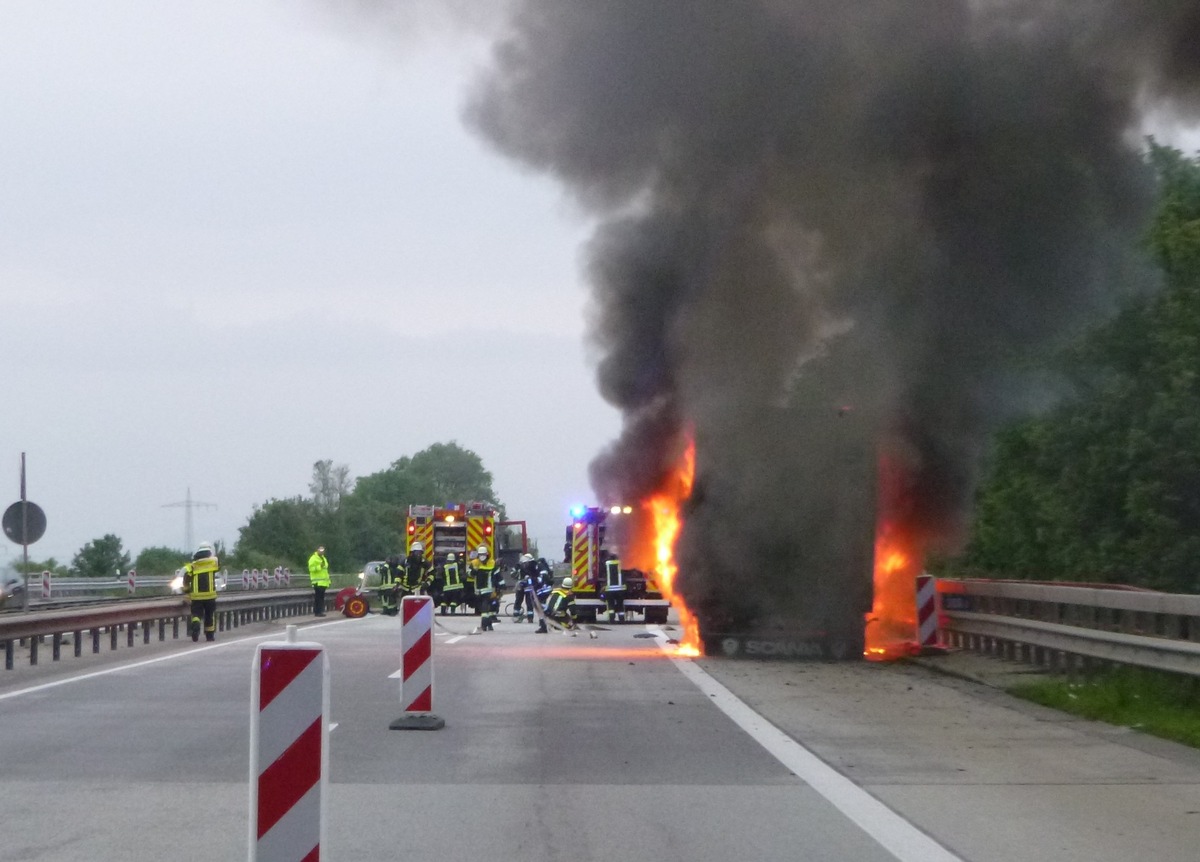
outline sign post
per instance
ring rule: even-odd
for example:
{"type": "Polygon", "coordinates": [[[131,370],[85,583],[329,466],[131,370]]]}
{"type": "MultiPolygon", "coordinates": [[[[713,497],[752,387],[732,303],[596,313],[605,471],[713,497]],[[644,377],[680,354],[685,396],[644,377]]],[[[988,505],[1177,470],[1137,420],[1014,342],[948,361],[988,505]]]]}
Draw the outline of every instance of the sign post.
{"type": "Polygon", "coordinates": [[[20,500],[5,511],[2,520],[2,528],[9,539],[23,547],[23,563],[22,567],[25,585],[22,609],[27,612],[29,608],[29,568],[28,547],[43,536],[46,526],[46,518],[44,512],[35,504],[27,500],[26,489],[25,453],[21,453],[20,500]]]}

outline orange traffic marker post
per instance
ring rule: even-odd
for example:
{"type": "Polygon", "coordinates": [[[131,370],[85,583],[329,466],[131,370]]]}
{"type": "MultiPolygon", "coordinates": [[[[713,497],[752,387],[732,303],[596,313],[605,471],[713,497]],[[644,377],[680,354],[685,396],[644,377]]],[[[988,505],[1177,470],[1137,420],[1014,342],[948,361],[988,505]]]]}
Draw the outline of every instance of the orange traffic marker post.
{"type": "Polygon", "coordinates": [[[295,626],[288,626],[288,642],[264,642],[257,647],[252,672],[249,820],[249,862],[317,862],[326,857],[322,850],[325,845],[329,750],[329,668],[324,648],[321,644],[295,641],[295,626]]]}
{"type": "Polygon", "coordinates": [[[433,602],[430,596],[405,596],[401,603],[401,652],[400,691],[403,714],[388,725],[390,729],[436,730],[445,726],[445,720],[433,713],[433,680],[432,647],[433,602]]]}

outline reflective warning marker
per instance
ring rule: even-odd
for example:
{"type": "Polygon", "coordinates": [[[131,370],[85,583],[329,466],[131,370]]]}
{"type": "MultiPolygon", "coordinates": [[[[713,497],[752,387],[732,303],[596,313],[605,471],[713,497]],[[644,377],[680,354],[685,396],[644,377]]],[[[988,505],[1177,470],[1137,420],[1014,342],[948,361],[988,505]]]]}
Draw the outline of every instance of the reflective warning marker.
{"type": "Polygon", "coordinates": [[[430,596],[406,596],[401,601],[401,681],[400,690],[403,715],[389,724],[390,729],[439,729],[445,726],[445,720],[432,713],[433,705],[432,625],[433,621],[433,602],[430,596]]]}
{"type": "Polygon", "coordinates": [[[318,643],[266,642],[257,647],[252,675],[250,762],[250,813],[249,862],[319,862],[323,857],[328,765],[329,670],[324,648],[318,643]]]}

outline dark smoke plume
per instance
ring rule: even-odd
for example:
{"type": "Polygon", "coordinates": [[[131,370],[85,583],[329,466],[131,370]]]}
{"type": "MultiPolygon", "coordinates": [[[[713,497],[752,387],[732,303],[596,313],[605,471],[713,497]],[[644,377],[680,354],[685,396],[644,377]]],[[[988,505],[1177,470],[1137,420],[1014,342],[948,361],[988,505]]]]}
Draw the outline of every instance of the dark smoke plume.
{"type": "Polygon", "coordinates": [[[602,222],[590,247],[602,394],[625,412],[624,435],[593,463],[593,482],[603,501],[637,498],[654,489],[676,458],[684,428],[696,435],[698,480],[680,550],[683,594],[714,625],[749,625],[776,611],[815,625],[861,602],[861,585],[846,578],[848,557],[869,541],[868,493],[876,446],[885,443],[906,477],[904,520],[929,543],[952,544],[963,525],[984,441],[997,424],[1032,404],[1015,360],[1054,343],[1110,309],[1138,278],[1128,252],[1147,214],[1153,189],[1138,153],[1138,123],[1149,109],[1194,118],[1200,105],[1200,0],[519,0],[468,111],[471,122],[504,153],[559,177],[602,222]]]}

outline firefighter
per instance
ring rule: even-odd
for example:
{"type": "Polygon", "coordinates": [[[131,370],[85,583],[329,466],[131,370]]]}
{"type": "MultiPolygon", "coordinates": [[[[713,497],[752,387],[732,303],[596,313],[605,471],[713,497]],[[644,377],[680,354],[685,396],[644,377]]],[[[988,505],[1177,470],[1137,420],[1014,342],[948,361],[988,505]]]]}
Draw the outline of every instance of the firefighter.
{"type": "Polygon", "coordinates": [[[478,606],[481,618],[480,631],[493,631],[499,610],[499,590],[503,588],[503,581],[498,578],[499,573],[494,562],[491,558],[486,546],[481,545],[476,548],[476,557],[474,571],[475,592],[478,600],[478,606]]]}
{"type": "Polygon", "coordinates": [[[408,556],[402,561],[402,565],[399,571],[399,583],[397,603],[399,605],[399,599],[405,595],[415,594],[428,583],[429,568],[424,556],[424,547],[422,542],[416,541],[411,544],[408,556]]]}
{"type": "Polygon", "coordinates": [[[531,554],[525,553],[519,559],[519,575],[516,587],[513,612],[514,622],[520,622],[525,619],[532,623],[534,617],[534,597],[539,581],[538,565],[531,554]]]}
{"type": "MultiPolygon", "coordinates": [[[[572,592],[573,582],[569,577],[563,580],[561,586],[551,592],[545,608],[546,615],[567,630],[576,628],[575,619],[576,615],[575,600],[572,592]]],[[[548,633],[544,618],[535,633],[548,633]]]]}
{"type": "Polygon", "coordinates": [[[472,550],[467,555],[465,564],[464,583],[464,603],[475,613],[479,613],[475,590],[475,574],[477,567],[478,560],[476,551],[472,550]]]}
{"type": "Polygon", "coordinates": [[[614,549],[601,551],[601,558],[604,574],[604,588],[603,597],[606,602],[608,621],[611,625],[614,621],[625,622],[625,598],[626,588],[617,551],[614,549]]]}
{"type": "Polygon", "coordinates": [[[441,568],[442,574],[442,590],[439,603],[439,614],[444,615],[448,612],[454,615],[457,607],[463,601],[463,581],[456,554],[451,551],[447,556],[441,568]]]}
{"type": "Polygon", "coordinates": [[[379,592],[381,604],[381,612],[385,615],[396,616],[399,612],[397,601],[397,594],[402,570],[401,559],[398,555],[391,555],[379,568],[381,579],[379,592]]]}
{"type": "Polygon", "coordinates": [[[212,545],[203,542],[192,556],[192,560],[184,565],[184,588],[190,603],[189,632],[194,642],[198,641],[202,624],[206,641],[215,641],[216,621],[215,613],[217,592],[216,578],[219,562],[212,545]]]}
{"type": "Polygon", "coordinates": [[[308,566],[310,581],[314,591],[314,617],[326,617],[325,606],[325,593],[330,584],[329,567],[324,546],[319,546],[315,552],[311,555],[308,561],[308,566]]]}
{"type": "Polygon", "coordinates": [[[431,565],[427,568],[426,581],[426,585],[423,591],[431,598],[433,606],[440,606],[442,602],[442,597],[445,583],[444,576],[444,566],[440,565],[431,565]]]}

